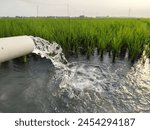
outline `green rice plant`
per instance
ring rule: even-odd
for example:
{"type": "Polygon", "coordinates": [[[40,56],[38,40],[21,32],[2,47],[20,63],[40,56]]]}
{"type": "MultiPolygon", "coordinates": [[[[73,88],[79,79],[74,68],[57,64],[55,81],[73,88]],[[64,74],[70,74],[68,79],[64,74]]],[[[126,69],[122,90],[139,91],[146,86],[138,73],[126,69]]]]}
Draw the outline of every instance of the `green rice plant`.
{"type": "Polygon", "coordinates": [[[101,27],[98,31],[97,33],[98,37],[97,35],[98,41],[98,46],[97,44],[98,52],[100,52],[101,60],[103,58],[103,54],[106,49],[108,44],[107,39],[109,39],[107,36],[107,29],[103,26],[105,25],[101,26],[101,27]]]}
{"type": "Polygon", "coordinates": [[[145,24],[140,24],[140,25],[138,24],[136,28],[135,28],[131,31],[130,29],[130,31],[128,39],[128,45],[129,55],[129,59],[130,57],[132,62],[133,62],[140,57],[141,57],[142,54],[144,50],[144,47],[147,43],[148,33],[148,29],[147,29],[145,24]]]}
{"type": "MultiPolygon", "coordinates": [[[[102,60],[104,52],[109,52],[110,56],[112,53],[113,61],[114,63],[115,58],[119,56],[124,57],[127,52],[129,53],[129,58],[133,61],[140,57],[146,45],[150,46],[149,45],[150,27],[150,19],[138,19],[104,18],[87,18],[83,19],[79,18],[2,18],[0,21],[0,37],[5,37],[21,35],[30,35],[40,37],[45,39],[51,42],[54,41],[61,45],[64,51],[67,56],[74,55],[78,56],[80,54],[86,55],[89,59],[93,53],[95,48],[97,48],[102,60]]],[[[149,57],[150,53],[149,50],[147,49],[146,53],[149,57]]]]}
{"type": "Polygon", "coordinates": [[[121,26],[120,29],[118,31],[114,32],[114,35],[112,39],[112,49],[113,57],[112,61],[115,62],[115,58],[116,56],[119,52],[121,48],[122,39],[123,37],[122,38],[123,30],[121,26]]]}

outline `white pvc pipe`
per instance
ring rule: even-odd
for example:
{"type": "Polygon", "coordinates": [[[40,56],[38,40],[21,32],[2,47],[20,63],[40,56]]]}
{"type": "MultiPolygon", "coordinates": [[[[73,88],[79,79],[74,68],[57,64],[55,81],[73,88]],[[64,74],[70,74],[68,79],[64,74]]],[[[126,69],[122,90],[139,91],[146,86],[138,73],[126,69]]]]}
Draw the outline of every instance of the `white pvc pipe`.
{"type": "Polygon", "coordinates": [[[31,37],[27,36],[18,36],[16,37],[0,38],[0,63],[3,62],[16,58],[22,56],[26,55],[32,52],[34,48],[35,45],[34,42],[31,37]]]}

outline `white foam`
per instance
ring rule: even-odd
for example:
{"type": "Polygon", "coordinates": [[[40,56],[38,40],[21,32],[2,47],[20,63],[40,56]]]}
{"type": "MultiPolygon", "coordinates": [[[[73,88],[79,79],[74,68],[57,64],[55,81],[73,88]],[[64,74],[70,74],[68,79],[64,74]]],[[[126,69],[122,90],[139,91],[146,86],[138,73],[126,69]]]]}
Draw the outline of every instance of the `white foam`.
{"type": "Polygon", "coordinates": [[[51,43],[41,38],[37,37],[32,37],[35,43],[35,47],[33,51],[33,53],[34,53],[41,56],[42,58],[46,57],[44,58],[50,59],[55,67],[60,68],[65,68],[65,64],[69,63],[68,62],[65,57],[62,51],[62,49],[60,45],[55,42],[53,42],[51,43]]]}

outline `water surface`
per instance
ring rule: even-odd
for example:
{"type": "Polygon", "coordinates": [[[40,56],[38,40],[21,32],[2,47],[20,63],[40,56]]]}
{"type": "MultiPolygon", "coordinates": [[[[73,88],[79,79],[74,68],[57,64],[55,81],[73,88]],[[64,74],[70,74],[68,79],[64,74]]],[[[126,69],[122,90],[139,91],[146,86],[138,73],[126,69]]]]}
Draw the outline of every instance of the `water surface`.
{"type": "Polygon", "coordinates": [[[83,55],[78,58],[70,58],[66,69],[59,68],[55,68],[50,60],[43,59],[39,57],[32,56],[28,59],[28,63],[19,62],[18,60],[13,60],[6,63],[0,64],[0,112],[150,112],[150,69],[149,58],[143,66],[140,61],[139,61],[133,65],[130,64],[127,59],[123,60],[117,59],[115,63],[111,63],[111,58],[106,54],[102,62],[96,54],[88,60],[83,55]]]}

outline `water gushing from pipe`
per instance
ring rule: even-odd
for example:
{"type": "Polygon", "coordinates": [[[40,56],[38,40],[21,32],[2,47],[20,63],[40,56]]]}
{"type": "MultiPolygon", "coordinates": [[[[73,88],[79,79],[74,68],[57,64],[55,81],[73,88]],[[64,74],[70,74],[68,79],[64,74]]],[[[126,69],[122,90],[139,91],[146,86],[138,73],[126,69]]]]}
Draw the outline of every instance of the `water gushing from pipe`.
{"type": "Polygon", "coordinates": [[[97,64],[90,64],[82,62],[75,62],[69,63],[66,59],[62,51],[63,51],[60,45],[59,46],[56,42],[50,43],[44,39],[32,37],[36,46],[33,52],[41,56],[51,60],[56,68],[55,73],[52,78],[48,85],[49,89],[53,91],[51,97],[52,98],[56,98],[64,107],[63,111],[55,101],[55,108],[54,108],[56,112],[99,112],[145,112],[150,111],[150,79],[149,81],[150,73],[150,68],[149,59],[146,59],[146,61],[143,65],[141,62],[141,59],[131,67],[131,68],[122,63],[118,64],[110,64],[112,63],[107,64],[103,63],[97,64]]]}

